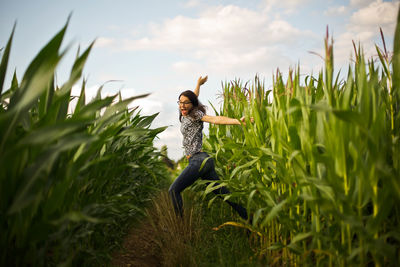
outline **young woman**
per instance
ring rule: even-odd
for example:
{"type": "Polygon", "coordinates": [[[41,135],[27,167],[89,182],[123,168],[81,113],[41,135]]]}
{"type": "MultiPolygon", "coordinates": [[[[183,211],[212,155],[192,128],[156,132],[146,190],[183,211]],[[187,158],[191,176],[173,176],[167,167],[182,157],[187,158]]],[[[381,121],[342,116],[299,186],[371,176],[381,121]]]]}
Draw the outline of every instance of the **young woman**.
{"type": "MultiPolygon", "coordinates": [[[[198,100],[201,85],[207,81],[208,76],[204,77],[198,79],[197,85],[194,91],[188,90],[181,93],[178,99],[181,127],[180,127],[183,137],[183,145],[185,154],[189,161],[189,164],[182,172],[169,188],[169,192],[174,206],[175,212],[181,216],[183,215],[181,192],[186,188],[191,185],[199,178],[207,180],[219,180],[218,176],[215,170],[214,162],[212,158],[208,158],[209,156],[206,152],[202,152],[202,136],[203,122],[216,124],[239,125],[244,122],[244,116],[240,120],[222,116],[212,116],[206,115],[205,108],[198,100]],[[208,159],[201,170],[200,168],[203,162],[207,157],[208,159]]],[[[227,203],[233,207],[243,219],[247,220],[248,216],[245,208],[238,204],[232,202],[228,200],[227,203]]],[[[227,188],[222,187],[213,191],[217,194],[226,194],[230,193],[227,188]]]]}

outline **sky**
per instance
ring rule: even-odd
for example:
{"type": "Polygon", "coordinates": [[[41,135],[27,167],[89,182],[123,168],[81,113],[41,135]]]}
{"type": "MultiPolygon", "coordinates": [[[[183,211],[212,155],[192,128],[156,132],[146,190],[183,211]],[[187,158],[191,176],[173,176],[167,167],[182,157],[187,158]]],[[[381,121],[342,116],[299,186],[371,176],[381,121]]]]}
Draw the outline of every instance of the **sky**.
{"type": "MultiPolygon", "coordinates": [[[[160,134],[154,145],[158,146],[167,145],[169,157],[176,160],[183,156],[182,139],[179,129],[177,98],[182,91],[195,88],[198,77],[208,75],[208,82],[201,87],[199,100],[209,107],[207,113],[214,115],[210,103],[218,107],[222,100],[218,97],[222,83],[238,79],[244,82],[254,80],[255,74],[264,80],[266,89],[272,88],[272,76],[278,67],[284,77],[290,68],[300,65],[301,75],[317,75],[323,66],[323,60],[314,53],[323,55],[324,39],[327,29],[334,42],[334,61],[336,70],[347,70],[353,51],[352,41],[361,44],[367,57],[376,57],[375,44],[382,46],[379,28],[383,30],[387,49],[393,52],[393,37],[400,0],[385,1],[381,0],[217,0],[173,0],[167,1],[145,0],[0,0],[0,48],[5,46],[16,22],[16,29],[11,52],[5,87],[9,87],[15,69],[20,80],[28,65],[40,50],[66,23],[71,15],[63,47],[69,49],[57,71],[57,84],[62,85],[67,79],[78,48],[85,49],[95,40],[95,45],[85,66],[83,75],[87,81],[87,96],[94,96],[100,86],[104,85],[102,95],[111,95],[120,91],[123,97],[149,93],[149,97],[132,102],[131,106],[139,106],[143,115],[159,114],[151,127],[168,126],[167,130],[160,134]]],[[[71,93],[79,95],[79,82],[71,93]]],[[[209,132],[206,124],[204,132],[209,132]]]]}

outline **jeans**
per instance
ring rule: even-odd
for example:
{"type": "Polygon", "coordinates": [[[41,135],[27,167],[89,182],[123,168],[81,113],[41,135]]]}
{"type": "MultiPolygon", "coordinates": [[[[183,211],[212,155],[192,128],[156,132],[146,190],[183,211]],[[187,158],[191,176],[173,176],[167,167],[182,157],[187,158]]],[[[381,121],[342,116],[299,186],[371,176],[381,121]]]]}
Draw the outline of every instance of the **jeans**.
{"type": "MultiPolygon", "coordinates": [[[[183,208],[182,210],[183,203],[181,193],[183,190],[191,185],[199,178],[206,180],[211,180],[218,181],[219,179],[217,174],[215,170],[214,160],[209,157],[202,169],[200,170],[201,165],[204,159],[210,156],[205,152],[199,152],[189,157],[189,164],[182,172],[169,188],[169,194],[172,200],[173,205],[176,213],[181,216],[183,215],[183,208]]],[[[245,208],[238,204],[228,200],[226,201],[243,219],[247,220],[248,216],[245,208]]],[[[212,193],[219,194],[230,194],[229,190],[225,187],[220,188],[216,189],[212,193]]]]}

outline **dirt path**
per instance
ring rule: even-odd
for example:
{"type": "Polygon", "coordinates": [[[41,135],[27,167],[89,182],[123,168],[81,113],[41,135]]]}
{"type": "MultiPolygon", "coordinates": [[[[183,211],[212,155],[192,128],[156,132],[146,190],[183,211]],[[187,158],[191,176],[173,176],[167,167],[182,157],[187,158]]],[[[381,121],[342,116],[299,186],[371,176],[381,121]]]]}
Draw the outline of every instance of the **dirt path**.
{"type": "Polygon", "coordinates": [[[162,266],[161,261],[161,254],[159,248],[154,240],[154,236],[155,234],[154,229],[149,222],[147,218],[145,218],[141,225],[137,228],[133,228],[126,237],[124,241],[122,250],[114,254],[111,262],[111,266],[120,267],[149,267],[162,266]]]}

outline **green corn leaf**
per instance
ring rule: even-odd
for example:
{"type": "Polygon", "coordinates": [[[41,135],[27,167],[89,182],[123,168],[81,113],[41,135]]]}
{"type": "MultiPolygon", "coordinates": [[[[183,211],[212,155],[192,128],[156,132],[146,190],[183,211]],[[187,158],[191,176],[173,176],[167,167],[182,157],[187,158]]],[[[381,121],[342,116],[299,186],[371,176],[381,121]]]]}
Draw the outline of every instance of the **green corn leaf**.
{"type": "Polygon", "coordinates": [[[114,114],[123,110],[127,107],[127,105],[136,99],[147,97],[150,94],[141,94],[143,95],[134,96],[126,99],[122,101],[107,107],[107,108],[102,117],[101,116],[101,121],[103,121],[107,119],[114,114]]]}
{"type": "MultiPolygon", "coordinates": [[[[16,126],[20,123],[24,124],[27,120],[28,113],[26,112],[35,102],[38,98],[46,89],[50,79],[51,79],[54,72],[56,66],[60,58],[56,58],[58,59],[51,63],[47,66],[39,69],[33,76],[30,83],[28,84],[26,88],[19,89],[19,98],[17,103],[13,106],[9,108],[7,113],[4,114],[4,116],[0,117],[0,125],[5,125],[4,130],[5,134],[3,135],[0,147],[0,154],[3,151],[5,143],[8,139],[10,134],[12,133],[16,126]]],[[[17,94],[18,96],[18,89],[14,95],[17,94]]],[[[11,106],[11,99],[10,104],[11,106]]]]}
{"type": "Polygon", "coordinates": [[[71,211],[67,213],[63,216],[63,217],[57,220],[52,221],[53,224],[59,224],[64,223],[68,221],[75,222],[81,222],[83,221],[93,223],[101,223],[105,221],[103,220],[98,218],[92,217],[87,215],[82,212],[78,211],[71,211]]]}
{"type": "Polygon", "coordinates": [[[379,59],[380,59],[381,64],[383,67],[385,74],[387,77],[391,76],[387,66],[386,61],[384,58],[380,49],[376,44],[375,47],[378,54],[379,59]]]}
{"type": "Polygon", "coordinates": [[[393,67],[393,87],[394,93],[397,99],[398,103],[400,102],[400,7],[399,7],[395,32],[393,43],[394,44],[393,51],[392,63],[393,67]]]}
{"type": "Polygon", "coordinates": [[[284,207],[287,201],[286,199],[285,199],[278,204],[273,207],[272,208],[269,212],[266,217],[261,224],[263,226],[264,226],[273,219],[278,216],[278,214],[284,207]]]}
{"type": "Polygon", "coordinates": [[[79,113],[81,109],[85,106],[86,98],[85,92],[86,86],[86,79],[83,79],[81,87],[80,95],[78,99],[77,103],[75,107],[74,114],[77,113],[79,113]]]}
{"type": "Polygon", "coordinates": [[[342,120],[359,125],[359,126],[364,128],[364,116],[359,113],[355,111],[349,110],[332,110],[332,112],[334,115],[342,120]]]}
{"type": "Polygon", "coordinates": [[[58,98],[57,100],[58,108],[57,112],[56,121],[63,121],[68,118],[67,117],[68,108],[70,101],[70,93],[72,88],[71,86],[68,90],[67,88],[68,93],[62,92],[63,89],[67,89],[64,87],[59,91],[57,91],[58,98]]]}
{"type": "Polygon", "coordinates": [[[253,220],[253,225],[256,225],[261,216],[261,214],[267,209],[265,208],[261,208],[255,211],[257,212],[254,213],[253,220]]]}
{"type": "Polygon", "coordinates": [[[210,182],[207,186],[205,191],[204,192],[205,196],[206,195],[214,191],[227,185],[226,183],[217,183],[214,181],[215,182],[210,182]]]}
{"type": "Polygon", "coordinates": [[[283,248],[284,246],[282,243],[278,242],[268,247],[268,250],[279,250],[283,248]]]}
{"type": "Polygon", "coordinates": [[[257,158],[253,160],[246,163],[235,168],[232,173],[230,177],[231,179],[235,176],[237,172],[241,170],[249,167],[253,165],[258,161],[259,161],[259,158],[257,158]]]}
{"type": "Polygon", "coordinates": [[[49,83],[45,91],[40,97],[40,99],[38,105],[39,113],[39,117],[42,118],[47,114],[52,104],[52,102],[55,90],[54,84],[55,82],[55,78],[53,74],[52,80],[49,83]]]}
{"type": "Polygon", "coordinates": [[[63,28],[59,33],[57,33],[54,37],[38,54],[30,64],[27,69],[21,82],[21,87],[13,96],[10,100],[10,107],[18,105],[17,110],[24,108],[29,108],[28,103],[30,103],[39,96],[46,87],[47,84],[54,73],[55,68],[60,60],[66,52],[65,51],[59,55],[58,53],[62,43],[68,23],[63,28]]]}
{"type": "Polygon", "coordinates": [[[95,118],[96,114],[97,111],[101,110],[101,109],[110,105],[115,97],[114,96],[110,96],[103,99],[94,100],[92,101],[88,104],[84,106],[80,109],[75,111],[72,117],[77,119],[80,118],[95,118]]]}
{"type": "Polygon", "coordinates": [[[92,49],[95,42],[94,40],[83,53],[83,54],[76,59],[73,65],[70,76],[71,83],[73,84],[81,77],[84,66],[92,49]]]}
{"type": "Polygon", "coordinates": [[[292,239],[290,244],[294,244],[307,238],[311,236],[312,236],[312,232],[308,232],[306,233],[300,233],[293,237],[293,239],[292,239]]]}
{"type": "Polygon", "coordinates": [[[13,97],[10,101],[11,112],[27,110],[31,107],[42,93],[47,89],[48,85],[51,81],[56,67],[61,59],[62,55],[59,57],[55,58],[52,61],[48,60],[45,65],[40,66],[35,73],[30,76],[29,83],[23,80],[21,84],[21,89],[17,90],[15,94],[18,95],[18,100],[13,97]],[[12,104],[11,101],[18,101],[12,104]]]}
{"type": "Polygon", "coordinates": [[[208,157],[203,160],[201,165],[199,169],[199,172],[203,169],[206,163],[211,157],[208,157]]]}
{"type": "Polygon", "coordinates": [[[8,103],[6,104],[4,100],[7,99],[11,98],[11,97],[14,93],[17,88],[19,87],[18,80],[16,75],[16,71],[14,71],[13,77],[12,79],[11,86],[8,90],[3,93],[1,97],[4,105],[8,107],[8,103]]]}
{"type": "Polygon", "coordinates": [[[352,69],[349,67],[347,80],[346,84],[344,88],[344,91],[342,95],[342,99],[340,100],[342,109],[349,109],[349,108],[351,105],[351,98],[354,93],[353,90],[354,82],[352,77],[353,75],[352,69]]]}
{"type": "Polygon", "coordinates": [[[19,145],[45,145],[51,143],[80,129],[84,129],[87,123],[81,122],[71,121],[67,121],[59,124],[45,126],[33,131],[20,140],[19,145]]]}
{"type": "Polygon", "coordinates": [[[16,26],[16,22],[13,27],[13,29],[3,54],[2,57],[0,65],[0,101],[3,100],[2,97],[3,87],[6,73],[7,69],[8,63],[11,47],[12,42],[16,26]]]}
{"type": "Polygon", "coordinates": [[[137,127],[144,128],[149,127],[150,125],[153,121],[158,115],[160,113],[155,113],[155,114],[148,116],[144,116],[141,121],[137,124],[137,127]]]}
{"type": "Polygon", "coordinates": [[[24,176],[26,181],[16,194],[12,204],[7,212],[9,214],[13,214],[18,212],[27,206],[31,204],[37,200],[41,195],[36,193],[38,192],[32,191],[39,177],[43,172],[48,173],[53,166],[55,160],[59,157],[60,153],[78,146],[83,143],[93,142],[96,138],[85,134],[76,134],[70,137],[59,140],[59,142],[51,146],[44,151],[41,156],[37,159],[35,163],[30,166],[24,172],[24,176]]]}

